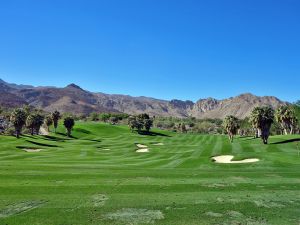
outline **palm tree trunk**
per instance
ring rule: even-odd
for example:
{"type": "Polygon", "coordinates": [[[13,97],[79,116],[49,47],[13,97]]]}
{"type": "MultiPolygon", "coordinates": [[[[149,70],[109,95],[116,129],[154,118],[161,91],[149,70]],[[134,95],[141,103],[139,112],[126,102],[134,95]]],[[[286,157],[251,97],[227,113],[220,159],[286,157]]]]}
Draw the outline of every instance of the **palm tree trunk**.
{"type": "Polygon", "coordinates": [[[67,129],[67,136],[70,137],[71,135],[71,129],[67,129]]]}
{"type": "Polygon", "coordinates": [[[20,136],[20,129],[18,128],[15,129],[16,134],[16,138],[19,138],[20,136]]]}

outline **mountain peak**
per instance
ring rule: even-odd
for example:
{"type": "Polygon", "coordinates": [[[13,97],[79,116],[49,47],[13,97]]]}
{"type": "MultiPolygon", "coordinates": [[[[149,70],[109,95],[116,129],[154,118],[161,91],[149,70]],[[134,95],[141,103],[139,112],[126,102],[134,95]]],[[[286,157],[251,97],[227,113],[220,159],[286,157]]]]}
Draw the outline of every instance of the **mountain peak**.
{"type": "Polygon", "coordinates": [[[65,87],[67,88],[71,88],[78,89],[82,90],[83,89],[79,86],[73,83],[70,84],[65,87]]]}
{"type": "Polygon", "coordinates": [[[237,96],[238,97],[257,97],[257,96],[251,93],[244,93],[237,96]]]}

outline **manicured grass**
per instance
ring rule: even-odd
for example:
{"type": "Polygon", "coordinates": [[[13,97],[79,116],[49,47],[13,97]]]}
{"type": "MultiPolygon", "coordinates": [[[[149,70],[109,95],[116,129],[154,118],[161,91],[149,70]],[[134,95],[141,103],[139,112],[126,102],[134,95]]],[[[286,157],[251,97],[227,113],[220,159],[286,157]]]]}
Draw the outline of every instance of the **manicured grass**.
{"type": "Polygon", "coordinates": [[[300,225],[300,160],[295,143],[289,140],[299,139],[300,136],[281,136],[271,137],[269,146],[262,145],[260,140],[250,138],[237,138],[231,145],[226,136],[179,134],[156,130],[153,136],[141,135],[130,132],[126,126],[114,126],[96,123],[76,123],[72,138],[67,138],[62,127],[58,128],[61,134],[46,136],[24,136],[18,140],[13,137],[0,136],[0,225],[74,225],[137,224],[150,223],[168,225],[242,224],[253,225],[263,224],[286,225],[300,225]],[[211,156],[229,154],[236,156],[236,159],[258,158],[262,161],[253,164],[227,165],[214,164],[211,160],[211,156]],[[150,153],[136,153],[136,143],[147,145],[150,153]],[[24,152],[24,148],[42,149],[40,152],[24,152]],[[163,143],[163,145],[153,145],[156,143],[163,143]]]}

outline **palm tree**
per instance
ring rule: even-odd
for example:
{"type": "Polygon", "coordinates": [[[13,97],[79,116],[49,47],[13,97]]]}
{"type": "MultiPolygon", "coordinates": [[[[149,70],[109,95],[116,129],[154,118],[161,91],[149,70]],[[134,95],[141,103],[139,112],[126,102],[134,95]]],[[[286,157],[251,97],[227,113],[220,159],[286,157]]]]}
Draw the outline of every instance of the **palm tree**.
{"type": "Polygon", "coordinates": [[[21,133],[22,129],[26,122],[26,114],[24,110],[22,109],[15,109],[11,114],[10,119],[11,123],[12,123],[15,129],[15,134],[18,139],[21,133]]]}
{"type": "Polygon", "coordinates": [[[187,133],[186,125],[183,123],[180,125],[180,131],[183,133],[187,133]]]}
{"type": "Polygon", "coordinates": [[[234,136],[235,135],[236,135],[239,128],[240,127],[238,118],[235,117],[231,115],[226,117],[225,118],[223,122],[223,126],[227,133],[228,133],[229,139],[232,144],[234,136]]]}
{"type": "Polygon", "coordinates": [[[153,120],[151,119],[145,119],[144,122],[144,127],[147,133],[148,132],[149,132],[151,128],[153,125],[153,120]]]}
{"type": "Polygon", "coordinates": [[[69,137],[71,136],[71,132],[73,128],[73,127],[75,124],[74,119],[71,117],[66,117],[64,120],[64,125],[67,131],[67,136],[69,137]]]}
{"type": "Polygon", "coordinates": [[[50,127],[53,123],[52,115],[47,115],[45,119],[45,124],[47,128],[48,132],[51,130],[49,129],[50,127]]]}
{"type": "Polygon", "coordinates": [[[33,113],[35,114],[31,114],[27,117],[26,122],[26,126],[30,129],[31,135],[34,135],[34,131],[37,134],[39,134],[40,127],[41,127],[44,121],[44,117],[41,114],[37,113],[33,113]]]}
{"type": "Polygon", "coordinates": [[[276,110],[275,115],[276,120],[281,126],[285,134],[287,135],[288,133],[293,134],[298,122],[296,117],[294,109],[290,106],[281,106],[276,110]]]}
{"type": "Polygon", "coordinates": [[[143,121],[143,119],[139,116],[130,116],[128,119],[128,126],[129,126],[131,131],[133,132],[135,128],[136,130],[137,128],[138,133],[140,133],[144,126],[143,121]]]}
{"type": "Polygon", "coordinates": [[[250,115],[249,121],[252,125],[252,126],[255,130],[255,138],[257,138],[261,136],[261,132],[260,125],[262,118],[262,113],[263,115],[262,108],[260,107],[255,107],[252,111],[250,115]]]}
{"type": "Polygon", "coordinates": [[[131,131],[132,132],[133,132],[136,126],[137,120],[136,122],[136,117],[134,116],[130,116],[128,119],[128,125],[131,131]]]}
{"type": "Polygon", "coordinates": [[[29,114],[26,120],[26,126],[29,130],[30,129],[31,136],[32,135],[34,135],[34,130],[35,124],[34,126],[35,121],[35,117],[34,114],[30,114],[30,116],[29,114]]]}
{"type": "Polygon", "coordinates": [[[274,111],[271,107],[267,106],[263,106],[265,107],[257,107],[252,110],[250,117],[250,121],[252,125],[257,131],[258,134],[259,132],[264,144],[266,144],[268,143],[268,139],[270,135],[270,131],[272,124],[274,121],[274,111]]]}
{"type": "Polygon", "coordinates": [[[60,112],[56,111],[52,113],[52,118],[54,126],[54,130],[56,134],[57,125],[58,127],[58,122],[61,117],[60,112]]]}
{"type": "Polygon", "coordinates": [[[39,134],[40,128],[43,124],[44,122],[44,116],[38,113],[36,114],[35,115],[34,128],[37,135],[39,134]]]}

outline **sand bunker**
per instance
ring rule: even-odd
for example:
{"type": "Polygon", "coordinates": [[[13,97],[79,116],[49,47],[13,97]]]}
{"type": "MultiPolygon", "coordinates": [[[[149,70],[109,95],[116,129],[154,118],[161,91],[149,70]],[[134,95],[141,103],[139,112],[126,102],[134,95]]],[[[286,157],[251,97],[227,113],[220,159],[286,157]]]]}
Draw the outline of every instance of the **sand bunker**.
{"type": "Polygon", "coordinates": [[[246,159],[237,161],[232,161],[234,157],[235,156],[229,155],[224,155],[222,156],[218,156],[211,158],[213,159],[215,163],[226,164],[237,164],[250,163],[254,163],[260,161],[259,159],[254,158],[250,159],[246,159]]]}
{"type": "Polygon", "coordinates": [[[29,149],[27,148],[22,150],[26,151],[24,152],[39,152],[43,149],[29,149]]]}
{"type": "Polygon", "coordinates": [[[154,146],[163,146],[165,144],[161,143],[153,143],[154,146]]]}
{"type": "Polygon", "coordinates": [[[149,149],[138,149],[140,150],[136,150],[136,152],[140,153],[144,153],[149,152],[149,149]]]}
{"type": "Polygon", "coordinates": [[[140,144],[136,144],[137,147],[140,148],[147,148],[148,146],[140,144]]]}
{"type": "Polygon", "coordinates": [[[136,144],[136,145],[139,149],[135,151],[138,153],[145,153],[149,152],[148,146],[141,144],[136,144]]]}

